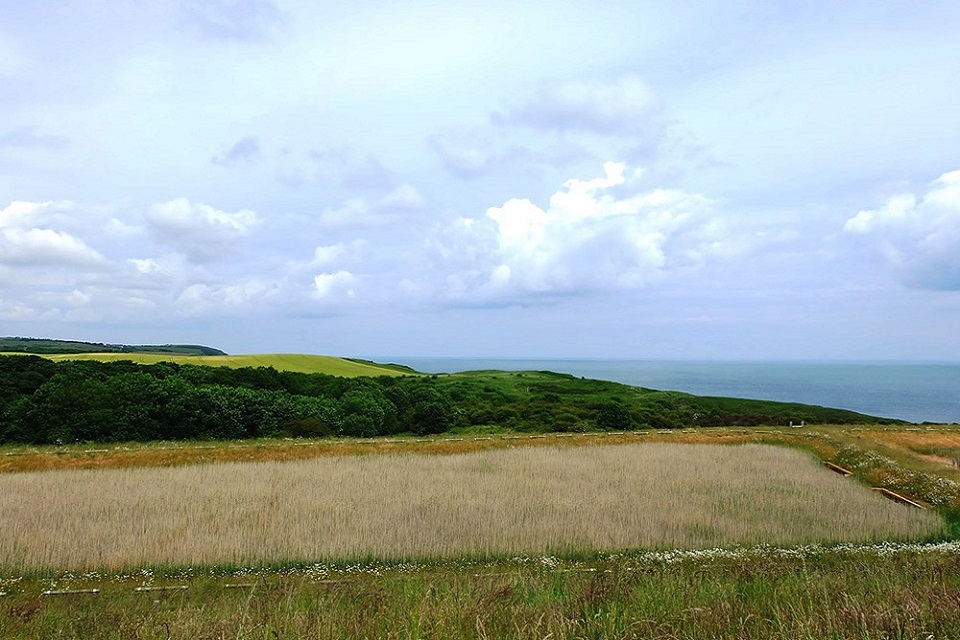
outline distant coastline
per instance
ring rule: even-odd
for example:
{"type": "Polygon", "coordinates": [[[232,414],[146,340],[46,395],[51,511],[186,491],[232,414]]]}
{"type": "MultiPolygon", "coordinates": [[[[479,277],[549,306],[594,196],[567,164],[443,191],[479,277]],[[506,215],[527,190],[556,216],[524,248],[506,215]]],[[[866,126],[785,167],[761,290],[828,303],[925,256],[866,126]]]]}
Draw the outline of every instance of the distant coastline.
{"type": "Polygon", "coordinates": [[[424,373],[452,372],[475,369],[548,370],[656,389],[681,391],[698,395],[735,397],[805,403],[840,408],[918,423],[927,422],[960,423],[960,363],[822,362],[747,362],[711,361],[554,359],[431,358],[392,356],[381,360],[402,363],[424,373]]]}

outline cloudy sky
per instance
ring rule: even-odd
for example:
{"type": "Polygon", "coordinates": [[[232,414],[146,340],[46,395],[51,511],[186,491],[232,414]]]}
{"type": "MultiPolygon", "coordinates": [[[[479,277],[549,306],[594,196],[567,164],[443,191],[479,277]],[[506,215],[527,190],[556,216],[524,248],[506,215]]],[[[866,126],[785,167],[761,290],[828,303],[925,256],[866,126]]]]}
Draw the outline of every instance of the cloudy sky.
{"type": "Polygon", "coordinates": [[[197,0],[11,0],[0,3],[0,334],[130,343],[205,343],[235,353],[288,351],[363,356],[601,357],[727,359],[960,360],[960,6],[955,2],[575,1],[197,0]]]}

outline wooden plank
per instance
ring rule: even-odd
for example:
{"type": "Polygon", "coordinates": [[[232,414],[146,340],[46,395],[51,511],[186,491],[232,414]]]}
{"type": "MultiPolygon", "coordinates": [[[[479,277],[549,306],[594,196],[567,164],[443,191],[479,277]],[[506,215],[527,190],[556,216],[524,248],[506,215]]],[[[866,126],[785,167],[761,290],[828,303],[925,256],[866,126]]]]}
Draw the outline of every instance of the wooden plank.
{"type": "Polygon", "coordinates": [[[831,470],[842,475],[846,477],[853,475],[852,471],[846,469],[842,467],[831,462],[824,462],[825,466],[831,470]]]}
{"type": "Polygon", "coordinates": [[[926,507],[902,495],[896,493],[888,489],[880,487],[877,487],[872,489],[890,499],[900,503],[916,507],[922,509],[926,509],[926,507]]]}

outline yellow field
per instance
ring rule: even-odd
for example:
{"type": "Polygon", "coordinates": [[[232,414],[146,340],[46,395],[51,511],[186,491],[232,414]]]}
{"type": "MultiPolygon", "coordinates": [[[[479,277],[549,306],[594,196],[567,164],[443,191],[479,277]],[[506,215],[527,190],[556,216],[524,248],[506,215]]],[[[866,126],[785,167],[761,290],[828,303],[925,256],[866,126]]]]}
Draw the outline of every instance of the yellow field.
{"type": "Polygon", "coordinates": [[[320,373],[348,377],[371,376],[392,376],[405,375],[402,371],[391,367],[352,361],[339,357],[301,354],[258,354],[215,356],[201,356],[127,353],[84,353],[78,354],[39,355],[56,361],[67,360],[88,360],[109,361],[128,360],[143,364],[154,364],[158,362],[174,362],[180,364],[194,364],[212,366],[225,366],[233,368],[269,366],[279,370],[308,373],[320,373]]]}
{"type": "Polygon", "coordinates": [[[366,557],[395,558],[715,546],[738,544],[892,540],[933,534],[944,526],[937,515],[891,503],[857,484],[824,470],[812,457],[797,451],[765,445],[724,446],[655,443],[584,447],[526,447],[437,456],[401,455],[333,456],[293,462],[201,464],[183,467],[0,474],[0,566],[15,570],[109,568],[164,564],[261,563],[366,557]]]}

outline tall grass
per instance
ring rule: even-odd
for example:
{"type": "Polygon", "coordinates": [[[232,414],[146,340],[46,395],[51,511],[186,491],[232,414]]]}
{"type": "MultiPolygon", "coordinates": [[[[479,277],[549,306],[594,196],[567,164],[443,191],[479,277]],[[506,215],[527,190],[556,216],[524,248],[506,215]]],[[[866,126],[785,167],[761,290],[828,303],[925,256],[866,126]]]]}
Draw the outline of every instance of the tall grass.
{"type": "Polygon", "coordinates": [[[764,543],[787,544],[821,541],[869,541],[927,536],[943,528],[938,516],[889,502],[858,485],[822,469],[814,460],[796,451],[761,445],[734,446],[645,444],[603,447],[527,448],[440,456],[406,455],[343,456],[282,463],[235,463],[168,468],[21,473],[0,475],[0,567],[19,569],[121,568],[146,564],[249,564],[365,556],[392,558],[608,550],[644,547],[665,548],[764,543]]]}

